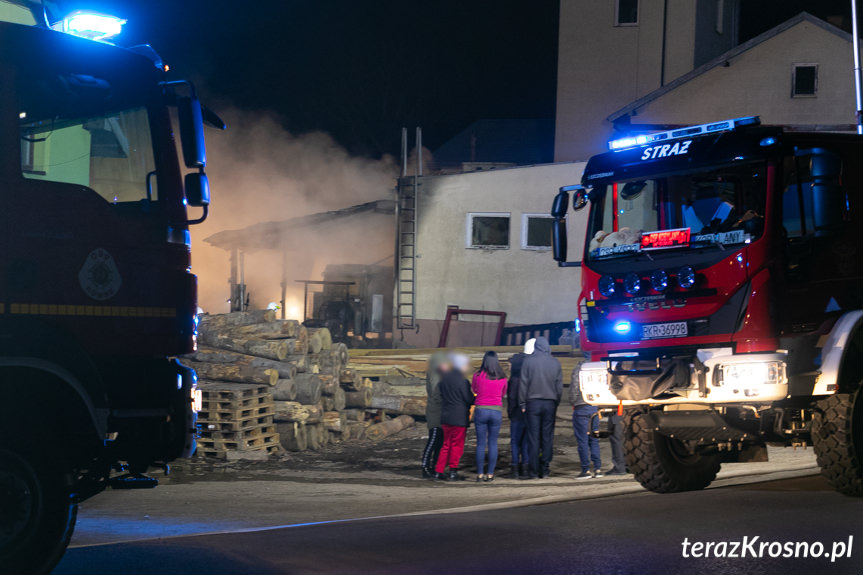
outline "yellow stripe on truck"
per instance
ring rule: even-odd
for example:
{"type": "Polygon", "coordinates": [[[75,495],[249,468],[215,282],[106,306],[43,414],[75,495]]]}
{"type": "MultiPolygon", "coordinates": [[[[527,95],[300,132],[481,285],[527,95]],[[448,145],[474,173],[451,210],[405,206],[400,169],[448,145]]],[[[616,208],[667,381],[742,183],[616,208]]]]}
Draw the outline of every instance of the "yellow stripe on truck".
{"type": "MultiPolygon", "coordinates": [[[[174,318],[178,316],[176,308],[156,307],[123,306],[85,305],[71,305],[14,303],[9,306],[9,313],[15,315],[75,316],[112,317],[166,318],[174,318]]],[[[0,303],[0,313],[6,313],[5,305],[0,303]]]]}

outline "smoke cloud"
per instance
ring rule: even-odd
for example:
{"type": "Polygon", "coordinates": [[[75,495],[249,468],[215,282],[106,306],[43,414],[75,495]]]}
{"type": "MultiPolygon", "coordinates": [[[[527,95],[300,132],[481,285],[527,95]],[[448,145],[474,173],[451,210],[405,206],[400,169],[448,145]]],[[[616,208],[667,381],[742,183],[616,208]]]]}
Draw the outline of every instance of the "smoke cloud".
{"type": "MultiPolygon", "coordinates": [[[[218,232],[243,228],[264,222],[283,221],[324,211],[339,209],[370,201],[393,198],[398,166],[391,156],[378,160],[352,156],[324,132],[295,136],[284,130],[275,118],[235,110],[219,111],[229,127],[225,133],[208,130],[208,163],[212,200],[209,217],[205,223],[193,228],[193,270],[198,276],[200,306],[209,313],[223,313],[229,310],[230,253],[203,240],[218,232]]],[[[393,265],[394,218],[377,215],[372,221],[361,216],[318,227],[300,230],[292,237],[288,252],[288,295],[285,305],[288,317],[301,318],[303,290],[294,280],[321,279],[325,265],[347,263],[393,265]]],[[[253,307],[265,307],[268,302],[281,300],[282,253],[278,249],[245,253],[245,279],[253,307]]]]}

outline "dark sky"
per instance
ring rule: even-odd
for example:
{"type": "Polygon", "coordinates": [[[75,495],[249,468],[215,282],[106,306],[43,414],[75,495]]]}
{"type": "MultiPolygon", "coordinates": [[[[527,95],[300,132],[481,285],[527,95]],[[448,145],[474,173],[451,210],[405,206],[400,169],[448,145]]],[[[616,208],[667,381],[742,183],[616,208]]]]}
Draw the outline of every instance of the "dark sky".
{"type": "MultiPolygon", "coordinates": [[[[398,152],[401,126],[423,126],[426,146],[434,149],[473,121],[485,118],[554,118],[557,58],[558,0],[265,0],[242,2],[186,0],[58,0],[62,12],[85,6],[129,18],[120,44],[150,43],[159,51],[177,77],[192,77],[210,103],[273,113],[295,134],[319,129],[329,133],[353,153],[371,156],[398,152]]],[[[849,0],[742,0],[741,41],[745,40],[805,10],[822,17],[850,13],[849,0]]]]}

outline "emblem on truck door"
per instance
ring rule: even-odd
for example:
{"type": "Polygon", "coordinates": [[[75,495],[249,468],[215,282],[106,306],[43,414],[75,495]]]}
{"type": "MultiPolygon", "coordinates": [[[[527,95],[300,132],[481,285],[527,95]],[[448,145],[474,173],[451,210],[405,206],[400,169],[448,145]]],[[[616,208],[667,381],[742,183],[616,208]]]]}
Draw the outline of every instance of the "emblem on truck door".
{"type": "Polygon", "coordinates": [[[101,301],[109,299],[118,293],[122,284],[122,278],[111,254],[105,249],[97,248],[88,255],[79,273],[79,283],[86,294],[93,299],[101,301]]]}

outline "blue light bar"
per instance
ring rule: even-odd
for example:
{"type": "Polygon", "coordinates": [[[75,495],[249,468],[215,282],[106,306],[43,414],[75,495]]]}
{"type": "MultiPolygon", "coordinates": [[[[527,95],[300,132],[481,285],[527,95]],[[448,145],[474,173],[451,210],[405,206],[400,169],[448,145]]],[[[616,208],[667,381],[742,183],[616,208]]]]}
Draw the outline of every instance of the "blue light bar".
{"type": "Polygon", "coordinates": [[[744,117],[672,130],[651,134],[627,137],[609,141],[608,146],[610,151],[618,151],[642,146],[656,142],[683,138],[725,131],[731,131],[744,126],[760,125],[760,119],[757,115],[749,117],[744,117]]]}
{"type": "Polygon", "coordinates": [[[81,11],[77,11],[70,14],[63,19],[61,29],[64,32],[81,37],[98,41],[103,41],[118,35],[122,32],[122,27],[127,21],[123,19],[108,15],[91,12],[81,11]]]}
{"type": "Polygon", "coordinates": [[[631,322],[623,320],[615,323],[613,327],[614,331],[622,335],[629,333],[631,329],[631,322]]]}

